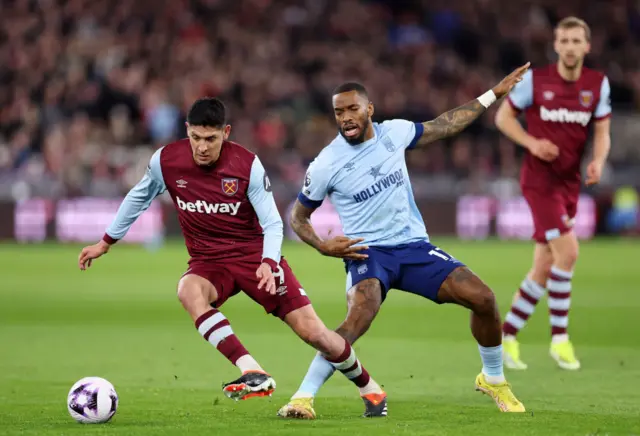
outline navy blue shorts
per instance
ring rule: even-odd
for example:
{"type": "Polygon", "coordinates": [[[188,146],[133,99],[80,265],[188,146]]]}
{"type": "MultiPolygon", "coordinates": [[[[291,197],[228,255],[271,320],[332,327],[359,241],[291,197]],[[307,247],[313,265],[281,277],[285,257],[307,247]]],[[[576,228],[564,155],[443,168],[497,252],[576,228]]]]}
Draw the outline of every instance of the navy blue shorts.
{"type": "Polygon", "coordinates": [[[381,282],[383,302],[390,289],[394,288],[425,297],[439,304],[437,294],[442,284],[454,269],[465,265],[437,247],[425,241],[417,242],[390,247],[371,247],[361,252],[369,255],[367,260],[344,260],[347,274],[347,291],[353,286],[365,279],[376,278],[381,282]]]}

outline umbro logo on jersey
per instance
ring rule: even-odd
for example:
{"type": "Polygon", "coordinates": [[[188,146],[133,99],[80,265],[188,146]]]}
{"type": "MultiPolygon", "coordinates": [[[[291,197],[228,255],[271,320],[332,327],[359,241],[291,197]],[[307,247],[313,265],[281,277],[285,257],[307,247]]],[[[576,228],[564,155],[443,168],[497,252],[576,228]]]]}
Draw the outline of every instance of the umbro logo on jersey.
{"type": "Polygon", "coordinates": [[[176,183],[178,188],[186,188],[186,186],[188,182],[183,179],[180,179],[176,181],[176,183]]]}

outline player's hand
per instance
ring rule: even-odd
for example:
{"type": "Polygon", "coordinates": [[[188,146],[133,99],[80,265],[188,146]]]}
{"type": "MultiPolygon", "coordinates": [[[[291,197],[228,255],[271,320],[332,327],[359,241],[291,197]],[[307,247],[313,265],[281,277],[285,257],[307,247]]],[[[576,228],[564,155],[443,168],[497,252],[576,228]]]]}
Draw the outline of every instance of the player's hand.
{"type": "Polygon", "coordinates": [[[368,258],[368,254],[360,253],[358,252],[368,249],[368,246],[355,246],[355,244],[362,242],[364,238],[350,239],[344,236],[337,236],[322,243],[319,250],[323,255],[328,256],[354,260],[360,260],[368,258]]]}
{"type": "Polygon", "coordinates": [[[599,183],[601,178],[604,164],[602,162],[593,160],[587,167],[586,172],[586,180],[585,184],[588,186],[593,185],[599,183]]]}
{"type": "Polygon", "coordinates": [[[550,162],[554,160],[558,157],[559,153],[559,148],[553,143],[547,139],[535,139],[535,141],[529,144],[528,148],[531,153],[532,154],[543,161],[550,162]]]}
{"type": "Polygon", "coordinates": [[[105,241],[101,241],[96,244],[83,248],[78,258],[78,265],[80,269],[84,271],[91,266],[93,260],[98,258],[107,253],[110,246],[105,241]]]}
{"type": "Polygon", "coordinates": [[[276,290],[275,279],[272,271],[270,266],[266,263],[262,263],[259,267],[256,272],[256,277],[260,280],[258,286],[259,291],[265,286],[265,291],[272,295],[276,295],[276,290]]]}
{"type": "Polygon", "coordinates": [[[508,94],[515,85],[522,80],[523,76],[530,67],[530,62],[527,63],[519,67],[507,76],[498,84],[492,89],[497,99],[499,99],[508,94]]]}

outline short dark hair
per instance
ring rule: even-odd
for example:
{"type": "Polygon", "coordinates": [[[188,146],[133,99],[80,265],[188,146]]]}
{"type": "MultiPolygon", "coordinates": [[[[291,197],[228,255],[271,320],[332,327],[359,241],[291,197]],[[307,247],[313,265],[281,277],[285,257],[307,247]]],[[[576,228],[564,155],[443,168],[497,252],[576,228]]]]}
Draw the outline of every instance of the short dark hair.
{"type": "Polygon", "coordinates": [[[346,82],[336,87],[333,92],[333,95],[336,95],[342,93],[355,91],[362,96],[368,98],[368,93],[365,87],[361,84],[357,82],[346,82]]]}
{"type": "Polygon", "coordinates": [[[587,23],[583,20],[574,16],[570,16],[563,19],[556,25],[556,29],[564,29],[581,28],[584,30],[586,39],[589,43],[591,39],[591,32],[590,28],[587,23]]]}
{"type": "Polygon", "coordinates": [[[226,125],[226,108],[224,104],[219,98],[207,97],[205,98],[201,98],[195,101],[188,112],[187,119],[188,125],[199,126],[204,126],[208,127],[221,128],[226,125]]]}

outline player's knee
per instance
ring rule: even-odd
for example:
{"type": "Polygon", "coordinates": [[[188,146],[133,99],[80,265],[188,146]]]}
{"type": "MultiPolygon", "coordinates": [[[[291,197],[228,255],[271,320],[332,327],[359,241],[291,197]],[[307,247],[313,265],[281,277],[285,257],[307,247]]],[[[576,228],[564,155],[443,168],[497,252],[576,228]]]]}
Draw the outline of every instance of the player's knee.
{"type": "Polygon", "coordinates": [[[178,284],[177,296],[182,305],[187,308],[194,304],[194,302],[201,300],[205,298],[206,291],[198,279],[189,275],[182,278],[178,284]]]}
{"type": "Polygon", "coordinates": [[[573,270],[578,259],[579,251],[577,245],[572,247],[571,247],[564,251],[559,257],[557,261],[558,266],[565,270],[569,271],[573,270]]]}
{"type": "Polygon", "coordinates": [[[178,299],[182,304],[184,306],[188,306],[189,302],[193,300],[196,293],[195,287],[191,286],[190,287],[188,283],[184,283],[182,279],[178,285],[177,294],[178,299]]]}
{"type": "Polygon", "coordinates": [[[567,271],[572,271],[577,261],[579,254],[579,247],[577,239],[573,233],[568,233],[550,242],[553,254],[553,265],[567,271]]]}
{"type": "Polygon", "coordinates": [[[495,313],[497,309],[497,305],[495,295],[491,289],[486,286],[482,286],[478,291],[472,301],[472,309],[475,313],[482,314],[488,314],[495,313]]]}

